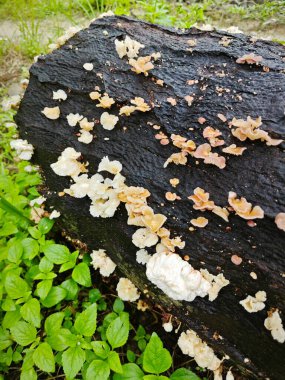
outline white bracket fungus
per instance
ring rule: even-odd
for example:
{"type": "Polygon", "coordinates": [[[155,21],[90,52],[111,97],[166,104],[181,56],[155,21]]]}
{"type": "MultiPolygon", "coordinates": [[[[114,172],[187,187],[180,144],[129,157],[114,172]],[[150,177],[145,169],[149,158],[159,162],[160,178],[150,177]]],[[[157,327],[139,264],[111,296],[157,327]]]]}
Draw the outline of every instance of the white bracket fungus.
{"type": "Polygon", "coordinates": [[[207,295],[211,287],[210,283],[205,279],[203,277],[201,273],[193,268],[190,264],[183,260],[179,255],[175,254],[155,253],[150,259],[147,264],[146,274],[148,279],[172,299],[177,300],[193,301],[197,296],[204,297],[207,295]]]}

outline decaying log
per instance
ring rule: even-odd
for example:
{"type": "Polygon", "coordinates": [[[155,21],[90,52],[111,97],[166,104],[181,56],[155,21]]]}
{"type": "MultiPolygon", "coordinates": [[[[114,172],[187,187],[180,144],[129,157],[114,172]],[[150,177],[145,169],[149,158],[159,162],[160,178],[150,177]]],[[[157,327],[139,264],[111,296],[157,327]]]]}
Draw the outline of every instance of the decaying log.
{"type": "MultiPolygon", "coordinates": [[[[234,35],[219,31],[201,31],[194,28],[184,31],[165,28],[124,17],[107,17],[96,20],[86,29],[79,32],[60,48],[48,55],[39,57],[38,62],[32,65],[30,82],[16,118],[22,138],[27,139],[35,148],[34,161],[39,164],[45,177],[49,204],[61,212],[60,224],[71,235],[87,243],[89,249],[105,249],[124,275],[128,277],[142,290],[147,286],[152,297],[183,322],[183,329],[192,328],[218,352],[228,354],[244,374],[244,379],[249,377],[279,379],[284,378],[284,344],[277,343],[263,326],[269,308],[278,308],[284,321],[285,317],[284,281],[285,261],[284,251],[285,235],[273,222],[277,213],[285,212],[284,159],[284,145],[268,146],[259,140],[242,142],[233,137],[227,123],[221,121],[216,114],[223,114],[229,122],[233,118],[262,117],[262,129],[267,131],[272,138],[285,138],[285,48],[276,43],[252,39],[241,34],[234,35]],[[173,301],[147,281],[143,267],[136,262],[136,249],[130,238],[137,228],[128,225],[125,207],[122,203],[113,218],[93,218],[89,212],[90,200],[73,198],[69,196],[59,197],[58,192],[70,185],[70,179],[56,175],[50,167],[66,147],[74,147],[89,164],[89,173],[94,174],[103,155],[121,161],[127,185],[146,187],[151,193],[149,204],[154,210],[167,216],[166,225],[174,235],[182,236],[187,244],[180,254],[190,256],[190,263],[196,268],[206,268],[213,274],[223,273],[230,282],[213,302],[197,297],[192,303],[173,301]],[[165,170],[162,166],[171,153],[180,151],[170,144],[163,147],[155,137],[156,132],[149,123],[161,126],[161,131],[167,135],[179,134],[195,141],[197,145],[207,142],[202,135],[203,128],[208,125],[220,129],[227,146],[231,144],[248,147],[242,156],[228,156],[225,170],[202,163],[196,164],[194,158],[189,158],[187,166],[170,164],[165,170]],[[136,112],[128,117],[121,117],[114,130],[107,131],[97,122],[94,129],[95,139],[88,145],[80,143],[76,134],[80,128],[67,125],[66,116],[70,113],[79,113],[90,119],[98,120],[103,111],[88,96],[96,86],[116,100],[111,113],[118,114],[119,106],[127,105],[136,96],[144,98],[147,103],[155,105],[150,112],[136,112]],[[207,210],[203,215],[209,219],[208,225],[191,233],[189,229],[191,219],[201,215],[199,211],[193,210],[193,203],[187,198],[197,186],[205,189],[216,204],[227,206],[228,191],[233,191],[264,210],[265,218],[256,221],[256,227],[250,227],[245,220],[231,212],[229,224],[207,210]],[[115,49],[114,39],[122,39],[127,35],[143,44],[142,56],[161,51],[161,59],[156,62],[148,77],[134,73],[126,59],[120,59],[115,49]],[[267,292],[266,308],[258,313],[249,313],[238,303],[249,294],[254,295],[259,289],[267,292]],[[260,65],[239,64],[235,61],[248,52],[263,57],[260,65]],[[49,120],[40,112],[46,107],[58,106],[62,112],[58,120],[49,120]],[[67,100],[60,103],[52,99],[52,92],[63,88],[68,94],[67,100]],[[166,191],[175,191],[182,199],[174,202],[165,201],[166,191]],[[169,185],[169,178],[180,178],[180,183],[175,190],[169,185]],[[230,259],[234,253],[243,259],[241,265],[234,265],[230,259]],[[85,62],[92,62],[95,68],[89,72],[82,68],[85,62]],[[190,107],[183,97],[188,95],[195,97],[190,107]],[[229,43],[219,44],[223,36],[233,40],[229,43]],[[175,98],[178,105],[172,106],[167,98],[175,98]],[[189,46],[188,39],[196,39],[196,46],[189,46]],[[197,122],[201,116],[207,121],[203,126],[197,122]],[[222,336],[222,340],[213,338],[215,331],[222,336]],[[252,271],[258,275],[256,281],[249,275],[252,271]],[[157,79],[163,80],[163,87],[155,83],[157,79]],[[191,85],[186,82],[190,80],[197,81],[191,85]]],[[[221,147],[213,149],[222,154],[221,147]]]]}

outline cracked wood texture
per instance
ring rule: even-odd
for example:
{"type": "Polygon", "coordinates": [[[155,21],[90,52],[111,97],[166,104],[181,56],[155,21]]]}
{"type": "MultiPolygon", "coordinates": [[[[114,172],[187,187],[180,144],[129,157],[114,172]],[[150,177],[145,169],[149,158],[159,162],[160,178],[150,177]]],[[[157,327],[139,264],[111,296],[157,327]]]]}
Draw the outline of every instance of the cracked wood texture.
{"type": "MultiPolygon", "coordinates": [[[[263,325],[269,308],[278,308],[284,321],[285,306],[284,293],[284,233],[275,226],[274,219],[276,213],[285,212],[284,160],[284,146],[271,147],[260,141],[241,142],[232,136],[229,127],[216,116],[219,112],[229,119],[262,116],[263,128],[274,138],[285,138],[285,48],[276,43],[251,39],[243,34],[234,35],[219,31],[201,31],[194,28],[184,31],[153,25],[125,17],[106,17],[97,20],[69,40],[64,46],[48,55],[39,57],[38,62],[32,65],[30,82],[16,118],[22,136],[35,146],[34,162],[40,165],[45,179],[49,204],[62,213],[59,223],[70,235],[86,243],[89,249],[105,248],[124,276],[128,277],[142,290],[147,286],[153,299],[182,321],[184,330],[192,328],[218,352],[228,354],[242,373],[242,378],[279,379],[284,378],[284,346],[273,339],[263,325]],[[192,303],[173,301],[147,281],[144,268],[135,261],[136,247],[132,244],[131,237],[137,227],[127,225],[127,213],[122,203],[113,218],[94,218],[89,214],[90,199],[74,199],[69,196],[59,197],[57,193],[70,185],[70,178],[57,176],[50,167],[66,147],[74,147],[89,164],[89,175],[96,173],[99,161],[106,155],[121,162],[127,185],[142,186],[150,191],[149,205],[157,212],[167,215],[166,227],[186,241],[186,247],[178,254],[190,256],[190,262],[196,269],[206,268],[213,274],[223,273],[230,282],[213,302],[198,297],[192,303]],[[148,123],[158,124],[166,135],[179,134],[195,141],[197,145],[206,142],[202,135],[203,127],[210,125],[221,130],[227,146],[234,143],[248,148],[241,157],[227,156],[227,167],[222,170],[189,157],[187,166],[170,165],[164,169],[163,164],[171,153],[179,151],[171,145],[163,146],[154,137],[157,132],[148,123]],[[130,100],[138,95],[154,106],[150,112],[137,112],[128,117],[122,117],[113,131],[105,131],[98,121],[94,128],[95,139],[88,146],[77,141],[78,127],[72,128],[67,123],[66,116],[70,113],[79,113],[90,119],[98,120],[104,109],[98,108],[88,95],[97,85],[117,102],[109,112],[117,115],[121,106],[129,104],[130,100]],[[193,203],[187,198],[198,185],[206,190],[217,205],[227,206],[228,191],[234,191],[265,210],[265,219],[257,220],[254,228],[248,226],[246,221],[231,213],[229,224],[209,211],[202,213],[193,209],[193,203]],[[115,39],[123,39],[127,35],[143,44],[145,48],[140,50],[140,57],[161,51],[161,59],[156,62],[148,77],[132,72],[127,60],[118,58],[114,43],[115,39]],[[267,292],[266,308],[260,312],[250,314],[238,303],[249,294],[254,295],[259,289],[267,292]],[[236,59],[247,53],[263,56],[261,65],[236,64],[236,59]],[[189,232],[190,220],[202,215],[210,219],[206,228],[189,232]],[[61,114],[58,120],[49,120],[41,112],[45,106],[51,107],[60,105],[61,114]],[[52,91],[63,89],[69,94],[67,100],[60,103],[52,99],[52,91]],[[169,202],[164,198],[167,191],[175,191],[182,198],[178,201],[169,202]],[[175,190],[169,185],[169,178],[179,177],[180,183],[175,190]],[[234,253],[242,258],[242,265],[236,266],[230,261],[234,253]],[[219,43],[223,35],[233,39],[227,48],[219,43]],[[95,68],[89,72],[82,68],[85,62],[92,62],[95,68]],[[184,99],[187,94],[195,97],[190,107],[184,99]],[[189,50],[188,39],[197,39],[197,45],[189,50]],[[166,100],[170,97],[175,98],[178,104],[174,107],[166,100]],[[199,116],[207,120],[203,126],[198,123],[199,116]],[[222,336],[222,340],[213,338],[215,331],[222,336]],[[193,86],[187,84],[187,80],[198,80],[193,86]],[[250,272],[257,273],[257,280],[251,279],[250,272]],[[164,80],[161,87],[154,82],[158,79],[164,80]]],[[[213,150],[222,154],[221,147],[213,150]]]]}

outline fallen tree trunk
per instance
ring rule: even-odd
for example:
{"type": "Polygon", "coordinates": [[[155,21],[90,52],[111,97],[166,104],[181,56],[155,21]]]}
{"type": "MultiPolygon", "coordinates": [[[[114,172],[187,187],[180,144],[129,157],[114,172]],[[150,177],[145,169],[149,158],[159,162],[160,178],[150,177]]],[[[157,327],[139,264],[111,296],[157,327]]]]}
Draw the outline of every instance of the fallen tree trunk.
{"type": "Polygon", "coordinates": [[[32,66],[30,82],[16,118],[22,138],[26,138],[35,148],[34,160],[42,169],[45,179],[49,204],[61,212],[60,225],[72,236],[86,243],[89,249],[105,249],[124,275],[143,291],[147,285],[150,295],[183,323],[183,329],[192,328],[217,351],[228,354],[244,374],[244,379],[249,377],[279,379],[284,377],[284,344],[279,344],[263,326],[269,308],[278,308],[284,320],[285,307],[284,292],[284,234],[274,223],[275,214],[285,211],[284,160],[284,143],[273,148],[260,141],[239,141],[232,134],[227,124],[216,116],[222,113],[229,122],[233,118],[262,117],[262,128],[272,137],[281,139],[285,134],[285,76],[284,47],[273,42],[255,41],[241,34],[235,35],[218,31],[200,31],[194,28],[184,32],[157,26],[123,17],[107,17],[95,21],[88,29],[80,31],[59,49],[41,58],[32,66]],[[213,274],[223,273],[230,282],[212,303],[206,298],[197,298],[192,302],[173,301],[148,281],[142,266],[136,262],[136,249],[131,238],[136,228],[128,225],[125,207],[121,204],[114,217],[105,219],[92,217],[89,212],[90,200],[58,196],[58,192],[70,186],[69,178],[57,176],[50,167],[66,147],[74,147],[89,164],[89,173],[94,174],[103,155],[121,161],[127,185],[147,187],[151,194],[149,204],[154,210],[167,216],[166,226],[174,235],[181,236],[186,242],[186,247],[178,252],[182,257],[188,255],[194,268],[206,268],[213,274]],[[202,135],[203,128],[209,125],[219,129],[227,145],[234,144],[248,148],[241,157],[229,156],[224,170],[201,162],[198,166],[192,157],[186,166],[169,164],[167,168],[162,168],[169,155],[179,150],[170,145],[162,146],[155,137],[157,131],[150,126],[158,124],[165,135],[178,134],[194,140],[197,145],[207,142],[202,135]],[[116,101],[111,113],[118,114],[118,106],[130,104],[130,99],[139,96],[153,106],[150,112],[136,112],[128,117],[121,117],[114,130],[108,132],[98,124],[94,128],[96,138],[88,145],[80,143],[77,138],[78,128],[70,128],[65,117],[70,113],[79,113],[91,120],[99,120],[103,110],[97,107],[88,95],[97,86],[116,101]],[[192,208],[193,203],[187,198],[197,186],[206,189],[216,204],[226,206],[229,191],[233,191],[264,210],[265,215],[252,229],[245,220],[231,212],[229,224],[207,210],[203,215],[209,219],[208,226],[189,233],[190,220],[202,214],[192,208]],[[114,39],[122,39],[127,35],[145,45],[142,56],[161,51],[161,59],[157,61],[147,77],[133,72],[126,59],[120,59],[115,49],[114,39]],[[267,292],[266,308],[257,313],[249,313],[238,303],[249,294],[254,295],[259,289],[267,292]],[[262,63],[258,65],[240,64],[235,61],[249,52],[262,57],[262,63]],[[59,120],[49,120],[40,112],[46,107],[53,107],[59,105],[61,114],[59,120]],[[68,95],[67,100],[60,104],[52,98],[52,92],[62,88],[68,95]],[[167,191],[176,192],[182,198],[174,203],[164,200],[167,191]],[[180,184],[174,190],[169,183],[170,178],[180,178],[180,184]],[[233,253],[243,259],[241,265],[234,265],[231,260],[233,253]],[[91,71],[84,70],[82,65],[90,61],[95,68],[91,71]],[[256,280],[250,276],[251,271],[257,274],[256,280]],[[187,103],[183,97],[192,96],[187,103]],[[224,339],[215,339],[218,333],[224,339]]]}

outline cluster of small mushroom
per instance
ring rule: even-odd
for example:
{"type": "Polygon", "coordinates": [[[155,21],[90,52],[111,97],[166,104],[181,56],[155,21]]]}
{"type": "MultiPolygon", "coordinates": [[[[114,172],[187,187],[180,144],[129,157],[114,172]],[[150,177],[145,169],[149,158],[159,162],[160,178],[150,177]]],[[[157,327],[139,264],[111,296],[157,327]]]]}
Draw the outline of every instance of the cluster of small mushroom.
{"type": "MultiPolygon", "coordinates": [[[[260,219],[264,218],[264,212],[260,206],[254,206],[250,203],[243,197],[238,200],[236,192],[229,192],[228,199],[229,204],[234,212],[242,218],[247,220],[260,219]]],[[[207,210],[211,211],[217,215],[221,217],[226,221],[228,221],[229,212],[224,206],[224,208],[215,205],[214,201],[209,200],[209,193],[206,193],[204,189],[198,187],[194,189],[194,194],[187,198],[194,202],[193,208],[196,210],[206,211],[207,210]]],[[[204,219],[200,222],[204,223],[204,219]]]]}
{"type": "Polygon", "coordinates": [[[285,332],[281,318],[279,314],[278,309],[276,309],[276,310],[268,312],[268,317],[265,319],[264,324],[265,328],[270,331],[273,338],[274,339],[280,343],[284,343],[285,341],[285,332]]]}
{"type": "MultiPolygon", "coordinates": [[[[226,162],[224,157],[220,156],[216,153],[211,152],[211,145],[207,143],[201,145],[197,147],[194,141],[185,139],[187,138],[178,135],[172,134],[171,138],[173,145],[182,150],[178,153],[173,153],[167,160],[164,164],[164,168],[168,166],[168,164],[172,162],[177,165],[186,165],[187,161],[187,156],[190,155],[198,159],[203,159],[205,164],[212,164],[217,166],[222,169],[226,166],[226,162]]],[[[220,140],[213,136],[210,130],[208,128],[206,135],[210,136],[211,142],[217,144],[221,143],[224,140],[220,140]]]]}
{"type": "Polygon", "coordinates": [[[233,118],[230,124],[230,128],[233,127],[237,127],[234,129],[232,129],[232,134],[241,141],[245,141],[247,138],[251,140],[257,140],[266,141],[266,145],[273,146],[279,145],[283,140],[272,139],[265,130],[258,129],[262,124],[262,120],[260,116],[255,120],[248,116],[246,120],[233,118]]]}
{"type": "Polygon", "coordinates": [[[239,303],[243,306],[246,311],[250,313],[254,313],[263,310],[265,307],[265,302],[267,298],[266,293],[265,291],[258,291],[255,295],[255,297],[248,295],[245,299],[240,301],[239,303]]]}
{"type": "Polygon", "coordinates": [[[246,64],[244,63],[250,64],[254,64],[259,65],[263,58],[261,57],[263,56],[257,56],[253,53],[248,53],[237,59],[236,62],[240,64],[246,64]]]}
{"type": "Polygon", "coordinates": [[[200,367],[209,369],[210,370],[215,371],[221,366],[222,362],[214,353],[213,349],[206,344],[196,333],[195,331],[191,330],[187,330],[186,332],[182,332],[178,340],[178,345],[181,350],[184,354],[189,356],[193,358],[200,367]]]}
{"type": "MultiPolygon", "coordinates": [[[[229,214],[228,210],[219,206],[215,205],[214,201],[209,200],[209,193],[205,192],[205,190],[199,187],[198,187],[194,189],[194,194],[188,197],[188,199],[192,200],[194,203],[193,207],[195,210],[206,211],[206,210],[211,211],[222,218],[223,219],[228,222],[228,218],[229,214]]],[[[204,224],[204,220],[200,221],[204,224]]],[[[201,227],[201,224],[197,226],[201,227]]]]}
{"type": "Polygon", "coordinates": [[[121,41],[116,39],[115,42],[115,47],[118,54],[121,59],[126,56],[129,58],[128,62],[130,66],[132,66],[131,70],[138,74],[143,74],[148,77],[148,71],[153,70],[154,66],[151,60],[153,59],[155,61],[161,57],[160,53],[154,53],[148,56],[137,57],[140,49],[145,47],[144,45],[132,39],[127,35],[125,39],[121,41]]]}
{"type": "Polygon", "coordinates": [[[29,144],[27,140],[19,139],[14,139],[16,140],[11,140],[10,144],[11,148],[15,150],[17,155],[19,159],[29,161],[32,157],[34,150],[33,146],[30,144],[29,144]]]}
{"type": "Polygon", "coordinates": [[[87,144],[91,143],[93,139],[93,135],[91,133],[92,129],[93,131],[94,125],[96,123],[90,121],[85,117],[77,113],[78,114],[76,114],[71,113],[67,115],[67,121],[70,127],[75,127],[78,123],[80,127],[78,142],[79,141],[86,144],[87,144]]]}
{"type": "Polygon", "coordinates": [[[122,115],[130,116],[130,114],[136,111],[146,112],[151,110],[150,106],[146,103],[144,99],[140,97],[136,97],[133,99],[131,99],[130,103],[133,105],[127,105],[120,108],[120,110],[119,114],[122,115]]]}
{"type": "Polygon", "coordinates": [[[57,39],[55,43],[51,44],[48,46],[51,52],[52,51],[56,49],[65,44],[67,40],[68,40],[81,30],[81,28],[79,27],[69,27],[71,28],[67,29],[65,33],[57,39]]]}
{"type": "MultiPolygon", "coordinates": [[[[147,277],[168,295],[174,299],[191,301],[197,296],[203,297],[211,292],[215,282],[219,281],[221,275],[213,276],[205,272],[205,276],[212,276],[209,280],[205,279],[202,272],[193,269],[192,266],[175,253],[176,247],[180,249],[184,248],[185,244],[180,237],[171,238],[169,229],[162,227],[167,218],[161,214],[155,214],[152,208],[147,205],[147,199],[150,195],[149,191],[141,187],[125,186],[125,178],[120,173],[123,167],[119,161],[110,161],[108,157],[103,158],[98,167],[98,172],[106,171],[114,175],[114,179],[104,178],[99,172],[89,178],[87,174],[79,174],[86,171],[86,166],[78,161],[81,155],[72,148],[66,148],[62,153],[57,162],[50,165],[56,174],[63,176],[71,176],[74,182],[69,189],[63,189],[65,193],[77,198],[88,196],[91,200],[90,212],[92,216],[105,218],[113,216],[121,202],[125,203],[128,216],[128,224],[139,227],[132,236],[133,245],[141,249],[137,259],[147,265],[147,277]],[[156,252],[151,258],[143,248],[156,246],[156,252]]],[[[103,252],[94,252],[93,257],[100,263],[93,262],[95,266],[99,268],[107,262],[103,252]]],[[[211,295],[209,299],[214,299],[211,295]]],[[[106,268],[103,268],[104,274],[106,268]]]]}
{"type": "Polygon", "coordinates": [[[91,263],[96,271],[98,268],[100,273],[103,277],[109,277],[114,271],[116,267],[116,264],[108,257],[104,249],[100,249],[98,250],[93,250],[91,254],[91,259],[92,259],[91,263]]]}

